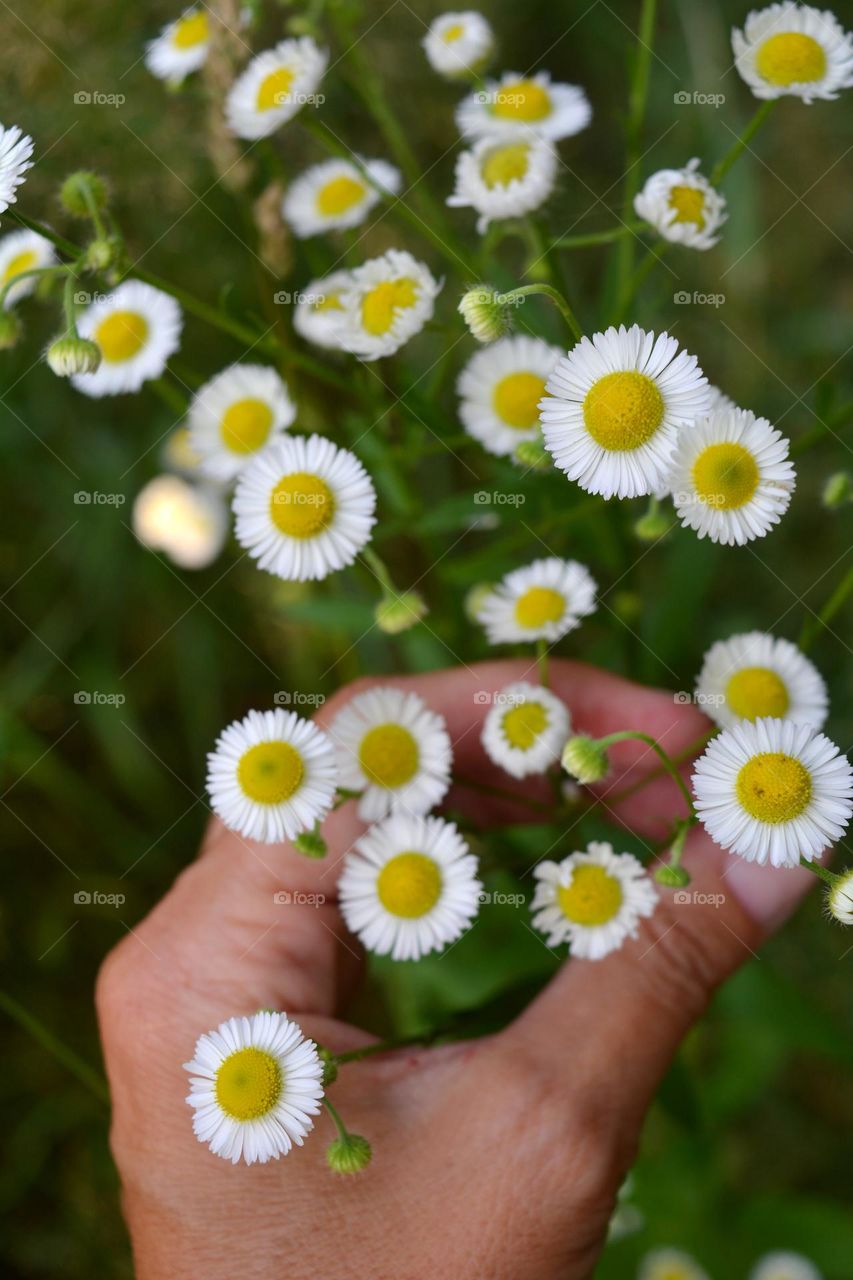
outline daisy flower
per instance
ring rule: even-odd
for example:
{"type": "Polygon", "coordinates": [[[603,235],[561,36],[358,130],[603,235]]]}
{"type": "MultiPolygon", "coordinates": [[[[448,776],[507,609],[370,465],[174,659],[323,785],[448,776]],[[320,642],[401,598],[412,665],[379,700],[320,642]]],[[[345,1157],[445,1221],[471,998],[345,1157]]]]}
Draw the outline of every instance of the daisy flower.
{"type": "Polygon", "coordinates": [[[339,905],[348,929],[359,937],[367,951],[397,960],[416,960],[429,953],[441,951],[465,932],[477,914],[482,884],[477,878],[477,862],[454,824],[436,818],[397,812],[367,831],[345,857],[339,885],[339,905]]]}
{"type": "Polygon", "coordinates": [[[574,957],[595,961],[620,948],[627,938],[637,936],[639,919],[652,916],[658,902],[657,891],[640,862],[630,853],[616,854],[608,842],[591,842],[583,852],[574,852],[559,863],[544,861],[533,870],[538,884],[531,904],[533,926],[545,935],[550,948],[568,942],[574,957]]]}
{"type": "Polygon", "coordinates": [[[487,137],[479,139],[471,149],[461,153],[456,161],[454,193],[445,202],[452,207],[471,207],[478,212],[477,231],[482,235],[488,228],[490,221],[522,216],[539,208],[554,191],[558,156],[550,143],[533,135],[525,138],[511,137],[502,139],[487,137]]]}
{"type": "Polygon", "coordinates": [[[722,408],[712,412],[679,437],[669,481],[676,510],[684,526],[725,545],[742,545],[767,533],[787,510],[795,484],[795,470],[789,458],[789,441],[767,421],[747,410],[722,408]]]}
{"type": "Polygon", "coordinates": [[[202,67],[208,55],[210,34],[208,11],[204,8],[188,8],[178,19],[165,26],[158,37],[148,43],[145,56],[145,65],[154,76],[162,80],[180,82],[188,75],[202,67]]]}
{"type": "Polygon", "coordinates": [[[714,385],[709,384],[708,391],[710,398],[710,406],[708,412],[710,413],[720,409],[734,409],[738,408],[734,400],[714,385]]]}
{"type": "Polygon", "coordinates": [[[40,277],[28,276],[13,285],[14,278],[24,272],[52,265],[56,260],[55,249],[49,240],[33,231],[24,229],[7,234],[0,239],[0,289],[8,288],[4,301],[4,308],[8,310],[24,297],[32,294],[40,277]]]}
{"type": "Polygon", "coordinates": [[[341,294],[343,313],[340,334],[341,346],[367,361],[393,354],[421,329],[432,318],[435,298],[441,287],[424,265],[407,252],[391,249],[380,257],[369,260],[351,272],[349,285],[341,294]]]}
{"type": "Polygon", "coordinates": [[[650,1251],[642,1260],[637,1280],[709,1280],[707,1273],[699,1265],[692,1256],[679,1249],[666,1247],[650,1251]]]}
{"type": "Polygon", "coordinates": [[[460,133],[466,138],[515,134],[525,137],[534,134],[553,141],[577,134],[589,124],[593,112],[583,89],[571,84],[552,83],[548,72],[540,72],[530,78],[509,70],[499,81],[488,81],[482,90],[473,91],[457,108],[456,119],[460,133]]]}
{"type": "Polygon", "coordinates": [[[335,742],[341,787],[362,792],[357,812],[364,821],[374,822],[397,810],[417,815],[426,813],[441,801],[449,788],[452,762],[452,748],[444,719],[429,708],[417,694],[392,687],[370,689],[352,699],[336,718],[329,731],[335,742]]]}
{"type": "Polygon", "coordinates": [[[495,456],[511,456],[522,441],[538,439],[540,433],[538,404],[543,395],[547,381],[561,355],[560,349],[538,338],[520,335],[505,337],[475,353],[461,372],[457,384],[457,392],[460,398],[459,414],[466,431],[495,456]]]}
{"type": "Polygon", "coordinates": [[[197,391],[189,407],[189,445],[198,457],[201,471],[211,478],[225,482],[233,480],[258,451],[293,423],[297,413],[285,384],[275,369],[253,364],[233,364],[212,378],[197,391]]]}
{"type": "Polygon", "coordinates": [[[570,730],[570,716],[565,704],[547,688],[521,681],[509,685],[494,695],[493,703],[484,720],[481,739],[484,750],[491,761],[516,778],[544,773],[559,760],[570,730]]]}
{"type": "Polygon", "coordinates": [[[23,134],[21,129],[16,126],[5,127],[0,123],[0,214],[16,201],[16,189],[24,180],[24,174],[32,167],[33,141],[31,137],[23,134]]]}
{"type": "Polygon", "coordinates": [[[594,613],[597,585],[585,567],[576,561],[550,557],[535,561],[510,573],[477,602],[476,618],[485,628],[489,642],[493,644],[543,640],[553,643],[579,626],[581,619],[594,613]]]}
{"type": "Polygon", "coordinates": [[[297,296],[293,320],[295,331],[304,339],[325,349],[341,349],[340,332],[343,316],[342,295],[351,284],[351,273],[347,270],[339,270],[324,278],[312,280],[297,296]]]}
{"type": "Polygon", "coordinates": [[[160,475],[148,482],[138,494],[132,507],[132,529],[138,541],[151,550],[164,552],[178,567],[188,569],[203,569],[214,561],[224,546],[228,529],[228,511],[220,491],[207,486],[195,485],[175,475],[160,475]]]}
{"type": "Polygon", "coordinates": [[[761,1257],[750,1273],[749,1280],[822,1280],[821,1274],[815,1265],[802,1255],[787,1251],[774,1251],[761,1257]]]}
{"type": "Polygon", "coordinates": [[[294,1144],[301,1146],[321,1108],[323,1067],[314,1041],[305,1038],[301,1028],[280,1012],[261,1011],[250,1017],[233,1017],[197,1040],[193,1060],[183,1065],[191,1078],[187,1103],[194,1109],[193,1128],[197,1138],[215,1154],[232,1162],[263,1163],[287,1154],[294,1144]]]}
{"type": "Polygon", "coordinates": [[[695,766],[693,781],[696,811],[713,841],[750,862],[790,867],[797,866],[801,856],[811,862],[843,834],[853,812],[853,773],[847,760],[830,740],[810,726],[767,717],[752,722],[742,721],[714,737],[695,766]]]}
{"type": "Polygon", "coordinates": [[[494,34],[489,22],[479,13],[474,11],[447,12],[432,21],[422,44],[431,67],[439,74],[450,80],[464,78],[482,71],[491,59],[495,44],[494,34]]]}
{"type": "Polygon", "coordinates": [[[322,49],[309,37],[282,40],[272,49],[259,54],[252,60],[233,84],[226,101],[226,118],[231,131],[241,138],[252,140],[268,136],[290,119],[306,104],[318,101],[317,90],[328,64],[328,52],[322,49]]]}
{"type": "Polygon", "coordinates": [[[634,207],[637,214],[655,228],[662,237],[669,241],[701,250],[711,249],[720,239],[716,233],[727,218],[725,198],[715,190],[698,170],[699,160],[694,158],[682,169],[664,169],[650,176],[641,191],[635,196],[634,207]]]}
{"type": "Polygon", "coordinates": [[[250,711],[244,719],[232,723],[219,736],[213,752],[208,755],[207,788],[213,810],[228,827],[243,836],[269,844],[292,839],[324,819],[334,799],[338,777],[331,740],[315,726],[292,711],[277,708],[268,712],[250,711]]]}
{"type": "Polygon", "coordinates": [[[400,190],[402,179],[399,170],[382,160],[362,161],[367,176],[351,161],[335,158],[311,167],[298,177],[287,190],[282,205],[282,215],[298,238],[305,239],[326,231],[353,228],[364,222],[369,212],[381,200],[381,191],[393,196],[400,190]]]}
{"type": "Polygon", "coordinates": [[[171,296],[143,282],[131,279],[116,288],[112,293],[93,302],[78,318],[78,330],[81,337],[93,340],[101,350],[102,360],[96,372],[76,375],[72,379],[73,385],[88,396],[95,397],[138,391],[144,382],[161,376],[170,357],[179,347],[183,320],[179,305],[171,296]]]}
{"type": "Polygon", "coordinates": [[[696,688],[696,700],[718,725],[726,729],[742,720],[752,721],[765,717],[781,718],[820,729],[825,721],[828,707],[826,685],[813,664],[789,641],[755,631],[714,643],[705,655],[696,688]]]}
{"type": "Polygon", "coordinates": [[[253,458],[239,477],[233,502],[237,539],[262,568],[286,580],[321,579],[351,563],[370,538],[376,499],[373,483],[357,457],[319,435],[281,437],[253,458]]]}
{"type": "Polygon", "coordinates": [[[785,2],[774,4],[765,9],[750,12],[742,29],[732,29],[732,43],[737,70],[757,98],[772,99],[785,95],[798,96],[807,104],[816,99],[836,99],[839,90],[853,86],[853,40],[830,11],[785,2]]]}
{"type": "Polygon", "coordinates": [[[677,340],[665,333],[656,336],[635,325],[626,330],[623,326],[585,337],[559,361],[548,382],[540,408],[544,442],[557,466],[589,493],[626,498],[657,493],[667,482],[680,427],[690,426],[708,409],[708,385],[695,357],[680,349],[677,340]]]}

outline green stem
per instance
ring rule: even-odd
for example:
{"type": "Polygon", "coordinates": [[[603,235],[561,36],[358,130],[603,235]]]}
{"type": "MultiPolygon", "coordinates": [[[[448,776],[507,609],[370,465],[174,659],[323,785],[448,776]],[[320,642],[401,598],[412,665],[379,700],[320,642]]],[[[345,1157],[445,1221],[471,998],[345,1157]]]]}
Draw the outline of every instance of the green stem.
{"type": "Polygon", "coordinates": [[[350,1135],[337,1110],[329,1100],[327,1096],[323,1096],[323,1104],[333,1120],[337,1130],[339,1137],[345,1141],[349,1139],[350,1135]]]}
{"type": "Polygon", "coordinates": [[[801,856],[800,861],[800,865],[806,868],[831,887],[840,878],[818,863],[812,862],[801,856]]]}
{"type": "Polygon", "coordinates": [[[613,243],[629,235],[635,235],[643,231],[648,231],[649,227],[647,223],[640,221],[625,223],[615,228],[608,230],[562,237],[552,242],[552,248],[566,250],[613,243]]]}
{"type": "Polygon", "coordinates": [[[533,284],[522,286],[499,296],[502,305],[512,305],[514,300],[534,295],[542,295],[547,297],[555,304],[565,320],[575,340],[579,341],[583,336],[583,332],[569,304],[562,294],[552,286],[541,282],[533,284]]]}
{"type": "Polygon", "coordinates": [[[622,293],[613,323],[618,324],[622,322],[637,292],[656,265],[670,252],[671,242],[659,241],[650,247],[634,274],[628,281],[622,293]]]}
{"type": "Polygon", "coordinates": [[[821,632],[838,612],[853,591],[853,568],[851,568],[838,586],[832,593],[816,617],[812,616],[806,619],[802,629],[799,644],[800,649],[805,653],[816,640],[821,632]]]}
{"type": "Polygon", "coordinates": [[[15,274],[0,290],[0,310],[5,300],[8,292],[22,280],[29,277],[48,277],[54,275],[64,275],[72,269],[66,264],[56,266],[33,268],[15,274]]]}
{"type": "Polygon", "coordinates": [[[818,425],[797,440],[793,442],[790,451],[791,456],[799,456],[821,440],[828,434],[832,433],[836,427],[844,426],[849,420],[853,419],[853,402],[845,405],[830,416],[826,423],[819,421],[818,425]]]}
{"type": "Polygon", "coordinates": [[[63,291],[63,309],[65,320],[67,337],[79,338],[76,318],[75,287],[77,283],[77,276],[74,268],[68,268],[63,291]]]}
{"type": "MultiPolygon", "coordinates": [[[[626,156],[622,214],[623,223],[629,222],[634,212],[633,203],[639,183],[639,169],[640,149],[648,92],[657,4],[657,0],[642,0],[634,63],[629,92],[626,131],[626,156]]],[[[621,299],[631,273],[633,262],[633,244],[631,238],[619,241],[617,261],[617,297],[621,299]]]]}
{"type": "Polygon", "coordinates": [[[384,593],[396,599],[399,594],[391,578],[389,570],[383,561],[371,546],[367,545],[362,550],[361,557],[378,580],[384,593]]]}
{"type": "Polygon", "coordinates": [[[339,1054],[332,1055],[333,1062],[338,1066],[362,1060],[368,1057],[406,1047],[428,1045],[436,1038],[439,1032],[434,1032],[425,1034],[400,1037],[392,1037],[358,1049],[339,1054]]]}
{"type": "Polygon", "coordinates": [[[748,148],[750,142],[768,117],[777,100],[772,99],[764,101],[758,108],[743,131],[725,154],[712,170],[709,181],[712,186],[717,186],[727,174],[742,152],[748,148]]]}
{"type": "Polygon", "coordinates": [[[598,740],[598,744],[606,750],[612,745],[618,742],[628,740],[636,740],[645,743],[658,755],[666,772],[676,784],[684,797],[690,814],[694,814],[693,800],[689,790],[680,773],[675,763],[669,755],[652,736],[639,731],[627,731],[627,730],[608,735],[598,740]]]}
{"type": "Polygon", "coordinates": [[[19,1003],[5,992],[0,991],[0,1008],[39,1044],[52,1055],[72,1074],[102,1103],[109,1104],[109,1093],[105,1082],[99,1073],[63,1042],[19,1003]]]}

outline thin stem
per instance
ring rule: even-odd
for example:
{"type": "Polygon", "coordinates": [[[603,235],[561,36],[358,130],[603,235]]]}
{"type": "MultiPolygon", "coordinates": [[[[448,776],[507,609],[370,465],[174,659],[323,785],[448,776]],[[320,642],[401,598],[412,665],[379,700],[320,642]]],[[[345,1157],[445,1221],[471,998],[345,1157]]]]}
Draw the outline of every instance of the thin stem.
{"type": "Polygon", "coordinates": [[[77,275],[74,268],[69,268],[66,277],[63,292],[63,310],[65,318],[66,330],[67,335],[73,338],[79,338],[76,316],[77,309],[75,299],[75,288],[77,281],[77,275]]]}
{"type": "Polygon", "coordinates": [[[64,1066],[102,1103],[109,1104],[109,1093],[106,1083],[96,1070],[87,1063],[17,1001],[6,993],[0,990],[0,1008],[38,1043],[51,1054],[64,1066]]]}
{"type": "Polygon", "coordinates": [[[0,290],[0,309],[3,304],[9,291],[22,280],[29,277],[48,277],[54,275],[63,275],[72,269],[66,264],[56,266],[32,268],[15,274],[0,290]]]}
{"type": "Polygon", "coordinates": [[[690,814],[694,813],[692,796],[675,763],[668,754],[652,736],[639,731],[627,731],[627,730],[608,735],[598,740],[598,744],[605,749],[618,742],[628,740],[637,740],[643,742],[656,752],[662,763],[665,770],[677,785],[685,800],[690,814]]]}
{"type": "Polygon", "coordinates": [[[799,456],[821,440],[828,434],[833,433],[834,428],[843,426],[853,418],[853,402],[845,405],[830,417],[826,423],[819,421],[818,425],[797,440],[792,443],[790,451],[791,456],[799,456]]]}
{"type": "Polygon", "coordinates": [[[715,166],[710,175],[710,182],[711,186],[717,186],[727,174],[744,150],[748,148],[750,142],[768,117],[777,100],[771,99],[762,103],[752,117],[745,128],[722,158],[715,166]]]}
{"type": "Polygon", "coordinates": [[[853,568],[851,568],[838,586],[832,593],[817,616],[807,618],[802,629],[799,646],[803,652],[807,651],[841,608],[853,591],[853,568]]]}
{"type": "Polygon", "coordinates": [[[511,305],[514,300],[534,295],[542,295],[548,297],[557,307],[560,311],[576,341],[580,341],[583,336],[583,331],[576,318],[568,302],[558,290],[550,285],[541,282],[533,284],[522,286],[501,295],[500,302],[504,305],[511,305]]]}
{"type": "MultiPolygon", "coordinates": [[[[637,782],[608,797],[608,803],[614,807],[626,799],[636,794],[666,772],[665,767],[661,766],[652,771],[637,782]]],[[[705,733],[695,740],[675,756],[669,757],[677,767],[691,760],[710,740],[714,736],[716,729],[705,733]]]]}
{"type": "Polygon", "coordinates": [[[337,1110],[329,1100],[327,1096],[323,1096],[323,1105],[330,1115],[336,1127],[339,1137],[346,1142],[350,1136],[337,1110]]]}
{"type": "MultiPolygon", "coordinates": [[[[639,185],[639,169],[640,149],[648,92],[657,5],[656,0],[642,0],[634,63],[629,92],[626,131],[626,156],[622,214],[623,221],[627,223],[632,218],[634,197],[639,185]]],[[[633,262],[633,242],[629,239],[623,239],[618,244],[617,269],[618,287],[617,296],[621,299],[629,278],[633,262]]]]}
{"type": "Polygon", "coordinates": [[[554,241],[551,247],[555,249],[574,249],[613,243],[629,235],[635,235],[643,231],[648,231],[649,227],[647,223],[640,221],[629,223],[624,223],[613,229],[562,237],[554,241]]]}
{"type": "Polygon", "coordinates": [[[416,1045],[428,1045],[439,1035],[440,1031],[434,1031],[425,1034],[400,1037],[392,1037],[358,1049],[339,1054],[332,1055],[333,1063],[338,1066],[358,1061],[374,1055],[416,1045]]]}
{"type": "Polygon", "coordinates": [[[829,885],[833,886],[839,877],[822,866],[821,864],[810,861],[801,856],[800,859],[800,864],[829,885]]]}
{"type": "Polygon", "coordinates": [[[396,589],[386,565],[376,552],[368,545],[363,548],[360,556],[378,580],[384,593],[396,599],[399,594],[396,589]]]}

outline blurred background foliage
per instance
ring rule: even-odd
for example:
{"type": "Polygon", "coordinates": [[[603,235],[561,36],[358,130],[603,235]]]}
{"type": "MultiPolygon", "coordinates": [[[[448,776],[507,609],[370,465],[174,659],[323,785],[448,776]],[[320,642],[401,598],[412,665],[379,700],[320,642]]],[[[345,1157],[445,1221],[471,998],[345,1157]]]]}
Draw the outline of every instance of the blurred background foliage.
{"type": "MultiPolygon", "coordinates": [[[[559,649],[662,686],[688,689],[710,641],[755,626],[794,639],[850,571],[850,518],[820,507],[825,478],[851,461],[838,410],[851,401],[849,316],[853,307],[849,178],[853,120],[847,104],[783,102],[724,184],[731,214],[720,247],[706,254],[675,249],[642,287],[630,318],[675,333],[727,394],[776,422],[802,451],[794,505],[776,533],[741,552],[704,544],[680,528],[652,547],[631,535],[642,503],[601,505],[555,475],[527,475],[463,438],[452,393],[455,374],[474,349],[453,311],[461,288],[484,273],[470,210],[447,215],[466,261],[440,297],[436,324],[380,369],[359,370],[348,357],[319,356],[342,380],[331,390],[296,354],[288,308],[272,300],[337,264],[405,245],[442,274],[448,267],[409,227],[382,213],[363,237],[291,246],[272,226],[263,245],[232,190],[238,178],[250,195],[324,157],[299,119],[220,180],[233,158],[209,122],[202,81],[171,94],[142,67],[143,46],[181,5],[85,0],[3,5],[2,118],[35,136],[37,161],[16,207],[79,239],[55,198],[62,177],[83,165],[108,175],[132,261],[283,337],[281,365],[300,403],[300,425],[352,443],[375,476],[382,506],[376,544],[402,586],[417,583],[432,608],[427,625],[394,640],[370,628],[376,583],[358,568],[313,587],[275,583],[230,548],[211,569],[186,574],[137,546],[128,526],[131,498],[161,466],[162,443],[179,415],[153,393],[92,402],[48,373],[38,355],[58,324],[52,306],[25,303],[26,340],[2,356],[0,553],[4,668],[0,703],[6,867],[2,897],[4,1174],[0,1175],[0,1264],[6,1276],[121,1277],[131,1274],[101,1100],[14,1017],[10,997],[85,1063],[100,1067],[91,989],[101,957],[155,903],[196,849],[208,814],[202,796],[205,753],[222,725],[281,690],[329,691],[360,673],[421,670],[487,656],[485,641],[460,608],[465,589],[548,552],[586,561],[602,587],[602,608],[559,649]],[[126,894],[121,910],[75,904],[79,888],[126,894]],[[75,505],[78,490],[125,495],[125,505],[75,505]],[[678,290],[726,296],[722,306],[673,304],[678,290]],[[123,695],[123,706],[74,703],[79,690],[123,695]],[[476,505],[477,490],[523,496],[523,505],[476,505]],[[125,95],[120,107],[75,102],[80,91],[125,95]]],[[[853,1230],[843,1202],[849,1194],[851,1015],[849,940],[823,922],[815,894],[790,926],[731,982],[682,1050],[649,1120],[631,1194],[643,1225],[608,1247],[599,1276],[629,1277],[644,1249],[669,1242],[690,1249],[716,1278],[740,1278],[764,1247],[800,1248],[834,1280],[853,1274],[853,1230]]],[[[545,222],[553,235],[611,228],[620,209],[627,86],[639,5],[615,0],[570,6],[483,4],[500,37],[498,67],[541,68],[585,86],[596,110],[592,128],[559,147],[566,168],[545,222]]],[[[450,191],[456,144],[452,111],[460,92],[431,74],[418,44],[438,4],[366,0],[362,6],[266,4],[250,43],[264,49],[299,21],[320,21],[334,50],[322,117],[365,156],[388,152],[358,93],[372,68],[439,201],[450,191]],[[354,56],[332,20],[362,34],[354,56]]],[[[745,0],[664,0],[656,37],[641,175],[700,155],[707,173],[748,119],[755,103],[731,68],[728,29],[745,16],[745,0]],[[725,94],[723,105],[675,104],[675,93],[725,94]]],[[[546,976],[553,961],[506,908],[494,907],[445,961],[375,969],[387,1021],[405,1030],[486,1004],[483,1024],[502,1017],[546,976]]],[[[847,751],[853,738],[849,605],[818,636],[811,652],[831,685],[830,735],[847,751]]],[[[172,400],[245,352],[242,344],[190,317],[166,392],[172,400]]],[[[612,297],[612,250],[553,255],[588,330],[602,321],[612,297]]],[[[519,283],[529,253],[519,240],[507,240],[487,268],[496,285],[519,283]]],[[[523,312],[524,327],[564,343],[554,312],[534,301],[523,312]]],[[[541,831],[507,833],[507,847],[535,850],[541,831]]],[[[489,887],[515,883],[497,872],[489,887]]]]}

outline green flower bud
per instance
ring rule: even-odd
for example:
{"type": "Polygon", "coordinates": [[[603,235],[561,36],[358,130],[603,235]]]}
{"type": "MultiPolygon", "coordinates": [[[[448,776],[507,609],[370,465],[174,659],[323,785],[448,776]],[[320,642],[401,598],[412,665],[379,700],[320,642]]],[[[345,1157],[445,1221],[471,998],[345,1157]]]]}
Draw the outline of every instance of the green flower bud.
{"type": "Polygon", "coordinates": [[[338,1066],[334,1059],[334,1055],[327,1049],[320,1049],[318,1055],[323,1065],[323,1077],[322,1082],[324,1089],[334,1083],[338,1076],[338,1066]]]}
{"type": "Polygon", "coordinates": [[[467,290],[458,304],[458,311],[463,317],[470,331],[477,341],[484,344],[492,342],[503,336],[510,329],[510,316],[509,309],[502,301],[503,295],[484,283],[467,290]]]}
{"type": "Polygon", "coordinates": [[[567,773],[581,783],[587,785],[604,780],[609,775],[610,765],[606,750],[594,739],[586,735],[576,735],[569,739],[564,748],[561,760],[562,766],[567,773]]]}
{"type": "Polygon", "coordinates": [[[826,898],[826,908],[830,915],[840,923],[846,926],[853,926],[853,869],[848,869],[835,877],[834,882],[829,889],[826,898]]]}
{"type": "Polygon", "coordinates": [[[513,456],[515,461],[521,466],[540,471],[549,469],[553,465],[551,456],[538,438],[521,442],[516,448],[513,456]]]}
{"type": "Polygon", "coordinates": [[[661,885],[671,888],[684,888],[691,882],[690,874],[681,866],[663,865],[655,871],[654,878],[661,885]]]}
{"type": "Polygon", "coordinates": [[[823,489],[822,504],[828,510],[837,509],[853,501],[853,480],[848,472],[838,472],[828,478],[823,489]]]}
{"type": "Polygon", "coordinates": [[[385,595],[376,607],[374,615],[377,626],[385,633],[393,635],[406,631],[421,621],[428,612],[427,603],[417,591],[407,591],[398,596],[385,595]]]}
{"type": "Polygon", "coordinates": [[[673,526],[674,522],[671,515],[657,508],[657,504],[653,503],[650,507],[634,524],[633,528],[635,536],[641,541],[650,542],[656,541],[666,535],[673,526]]]}
{"type": "Polygon", "coordinates": [[[87,247],[85,261],[85,266],[92,271],[104,271],[115,263],[120,247],[118,242],[115,238],[106,237],[93,240],[87,247]]]}
{"type": "Polygon", "coordinates": [[[106,207],[108,196],[108,188],[103,178],[93,172],[78,171],[66,178],[60,190],[60,200],[63,206],[72,216],[81,218],[90,217],[92,206],[99,211],[106,207]]]}
{"type": "Polygon", "coordinates": [[[328,851],[328,846],[317,829],[300,833],[293,842],[296,850],[308,858],[321,859],[325,857],[328,851]]]}
{"type": "Polygon", "coordinates": [[[354,1134],[349,1135],[335,1139],[327,1148],[326,1155],[328,1165],[334,1172],[342,1174],[350,1174],[359,1172],[365,1168],[370,1162],[372,1155],[371,1145],[364,1137],[354,1134]]]}
{"type": "Polygon", "coordinates": [[[68,335],[54,340],[48,348],[45,357],[50,368],[58,377],[68,377],[77,374],[94,372],[99,367],[101,360],[101,352],[98,346],[90,340],[68,335]]]}
{"type": "Polygon", "coordinates": [[[479,622],[478,614],[486,600],[492,593],[494,588],[492,583],[478,583],[469,589],[464,598],[463,606],[466,617],[473,622],[479,622]]]}
{"type": "Polygon", "coordinates": [[[17,315],[12,310],[6,311],[0,310],[0,350],[11,349],[16,345],[23,331],[23,327],[17,315]]]}

